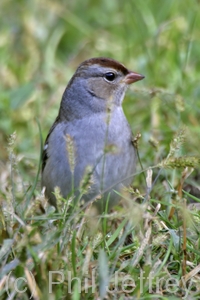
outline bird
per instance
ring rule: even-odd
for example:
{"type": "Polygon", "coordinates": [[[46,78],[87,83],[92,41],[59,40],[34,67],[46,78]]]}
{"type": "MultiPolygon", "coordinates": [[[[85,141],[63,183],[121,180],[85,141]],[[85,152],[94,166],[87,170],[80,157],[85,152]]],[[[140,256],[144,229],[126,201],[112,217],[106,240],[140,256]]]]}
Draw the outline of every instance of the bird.
{"type": "Polygon", "coordinates": [[[122,104],[126,91],[129,85],[144,78],[144,76],[138,73],[129,70],[121,63],[111,58],[99,57],[95,57],[86,60],[80,64],[68,84],[63,94],[61,101],[58,115],[48,134],[44,145],[42,157],[42,174],[41,179],[42,185],[45,189],[45,195],[51,205],[57,207],[57,200],[54,192],[56,187],[59,188],[61,196],[65,199],[71,194],[74,204],[78,201],[82,201],[82,203],[88,203],[92,202],[99,212],[113,208],[119,201],[124,187],[128,187],[132,182],[136,168],[136,150],[134,146],[132,131],[123,111],[122,104]]]}

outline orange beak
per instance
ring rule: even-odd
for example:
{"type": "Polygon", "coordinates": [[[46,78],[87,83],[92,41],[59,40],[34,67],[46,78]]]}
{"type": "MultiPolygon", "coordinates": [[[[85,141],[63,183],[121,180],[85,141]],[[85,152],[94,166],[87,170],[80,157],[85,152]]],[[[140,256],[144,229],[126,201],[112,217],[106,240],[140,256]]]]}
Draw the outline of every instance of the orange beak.
{"type": "Polygon", "coordinates": [[[123,81],[127,84],[131,84],[140,80],[144,79],[146,77],[140,74],[135,72],[129,71],[129,72],[125,77],[123,81]]]}

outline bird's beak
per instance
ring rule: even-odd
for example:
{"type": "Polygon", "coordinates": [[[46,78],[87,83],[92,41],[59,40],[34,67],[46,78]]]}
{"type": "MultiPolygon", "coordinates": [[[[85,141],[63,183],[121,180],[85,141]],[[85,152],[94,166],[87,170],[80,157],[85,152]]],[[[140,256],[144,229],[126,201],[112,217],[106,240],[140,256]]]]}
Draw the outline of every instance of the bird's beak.
{"type": "Polygon", "coordinates": [[[140,74],[135,72],[129,71],[129,72],[125,77],[123,81],[127,84],[131,84],[140,80],[144,79],[146,77],[140,74]]]}

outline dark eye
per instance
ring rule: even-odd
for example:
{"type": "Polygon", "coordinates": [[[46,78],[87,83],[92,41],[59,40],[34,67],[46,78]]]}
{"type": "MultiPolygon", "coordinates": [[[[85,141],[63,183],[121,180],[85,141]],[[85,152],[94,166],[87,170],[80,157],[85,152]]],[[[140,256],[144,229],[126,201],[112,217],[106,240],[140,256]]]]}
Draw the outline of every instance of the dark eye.
{"type": "Polygon", "coordinates": [[[107,72],[104,76],[105,79],[110,82],[114,81],[116,77],[116,74],[112,72],[107,72]]]}

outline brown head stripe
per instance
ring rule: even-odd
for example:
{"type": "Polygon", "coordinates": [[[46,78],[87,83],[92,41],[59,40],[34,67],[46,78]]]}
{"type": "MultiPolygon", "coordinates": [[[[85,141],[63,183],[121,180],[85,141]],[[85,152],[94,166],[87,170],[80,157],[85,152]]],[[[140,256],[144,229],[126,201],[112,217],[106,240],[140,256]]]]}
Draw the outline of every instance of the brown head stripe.
{"type": "Polygon", "coordinates": [[[127,75],[129,72],[129,70],[122,64],[110,58],[98,57],[100,58],[92,58],[87,60],[80,64],[80,67],[79,65],[78,69],[85,65],[99,64],[99,65],[116,69],[120,71],[125,75],[127,75]]]}

